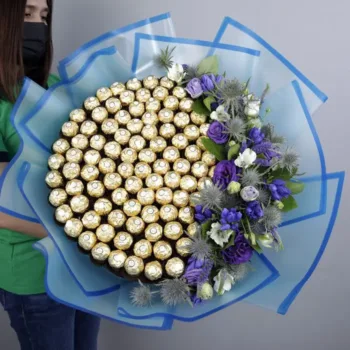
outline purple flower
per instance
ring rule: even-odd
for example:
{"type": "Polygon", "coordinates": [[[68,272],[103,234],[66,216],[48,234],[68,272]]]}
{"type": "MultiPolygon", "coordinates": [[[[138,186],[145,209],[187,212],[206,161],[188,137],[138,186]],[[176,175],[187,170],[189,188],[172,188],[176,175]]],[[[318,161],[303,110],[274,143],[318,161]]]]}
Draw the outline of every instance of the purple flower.
{"type": "Polygon", "coordinates": [[[207,259],[197,259],[193,257],[191,257],[188,261],[188,265],[187,265],[185,273],[183,276],[187,281],[188,285],[201,285],[205,283],[208,279],[210,275],[211,271],[213,267],[213,263],[211,260],[207,259]]]}
{"type": "Polygon", "coordinates": [[[222,251],[222,256],[226,263],[231,264],[235,264],[235,265],[244,263],[250,260],[251,257],[253,253],[253,249],[251,247],[248,242],[242,234],[240,234],[235,237],[234,245],[222,251]]]}
{"type": "Polygon", "coordinates": [[[285,181],[278,179],[276,180],[275,180],[269,185],[269,189],[271,193],[273,201],[274,200],[275,200],[279,201],[290,196],[291,195],[291,191],[286,187],[285,181]]]}
{"type": "Polygon", "coordinates": [[[230,160],[223,160],[225,161],[220,161],[215,168],[214,172],[213,181],[215,184],[219,186],[222,190],[226,190],[230,182],[235,181],[237,181],[237,172],[236,167],[234,163],[234,160],[228,161],[230,160]]]}
{"type": "Polygon", "coordinates": [[[198,305],[202,304],[203,300],[196,295],[197,294],[192,294],[190,297],[191,301],[194,306],[198,306],[198,305]]]}
{"type": "Polygon", "coordinates": [[[222,75],[217,75],[215,81],[217,85],[221,83],[224,78],[222,75]]]}
{"type": "Polygon", "coordinates": [[[225,231],[226,230],[233,230],[237,231],[238,229],[238,223],[241,219],[243,215],[234,208],[229,209],[225,208],[224,208],[221,213],[221,217],[220,221],[221,225],[221,230],[225,231]]]}
{"type": "Polygon", "coordinates": [[[192,98],[196,98],[200,97],[203,93],[203,91],[200,79],[196,78],[193,78],[187,85],[186,90],[191,96],[192,98]]]}
{"type": "Polygon", "coordinates": [[[257,220],[263,217],[264,213],[263,209],[261,207],[260,203],[257,201],[253,201],[248,203],[246,208],[246,212],[249,218],[254,219],[252,220],[257,220]]]}
{"type": "Polygon", "coordinates": [[[201,82],[202,88],[204,92],[211,91],[213,90],[215,86],[216,80],[215,76],[212,74],[206,74],[201,77],[201,82]]]}
{"type": "Polygon", "coordinates": [[[199,205],[198,204],[195,208],[195,217],[198,222],[202,224],[203,223],[212,218],[213,213],[212,212],[210,209],[203,209],[203,206],[199,205]]]}
{"type": "Polygon", "coordinates": [[[229,138],[229,136],[226,131],[225,125],[217,121],[213,121],[215,122],[211,123],[207,133],[208,137],[213,141],[218,144],[223,144],[227,142],[229,138]]]}
{"type": "Polygon", "coordinates": [[[258,128],[257,127],[253,127],[250,131],[249,134],[249,138],[254,144],[258,144],[262,142],[264,140],[265,136],[263,132],[258,128]]]}
{"type": "Polygon", "coordinates": [[[243,141],[241,145],[240,152],[241,153],[243,153],[248,147],[247,142],[245,141],[243,141]]]}

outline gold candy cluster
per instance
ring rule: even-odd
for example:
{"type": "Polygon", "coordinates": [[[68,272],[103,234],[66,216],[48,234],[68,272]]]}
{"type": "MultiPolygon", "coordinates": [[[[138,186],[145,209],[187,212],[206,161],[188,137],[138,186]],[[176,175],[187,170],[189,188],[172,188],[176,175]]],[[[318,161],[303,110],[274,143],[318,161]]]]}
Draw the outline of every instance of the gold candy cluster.
{"type": "Polygon", "coordinates": [[[141,81],[135,78],[125,84],[115,83],[109,87],[100,88],[94,96],[86,99],[82,108],[72,111],[69,120],[62,126],[60,138],[52,145],[53,152],[48,161],[50,170],[46,177],[46,183],[51,189],[49,201],[55,208],[55,218],[68,236],[77,240],[80,247],[91,254],[95,261],[108,264],[118,275],[136,278],[144,277],[146,281],[156,281],[166,277],[180,277],[183,273],[191,241],[189,237],[197,231],[192,200],[205,185],[211,183],[216,159],[204,149],[202,138],[206,136],[209,125],[206,121],[206,116],[195,113],[192,109],[194,101],[188,97],[186,91],[166,77],[160,79],[150,76],[141,81]]]}

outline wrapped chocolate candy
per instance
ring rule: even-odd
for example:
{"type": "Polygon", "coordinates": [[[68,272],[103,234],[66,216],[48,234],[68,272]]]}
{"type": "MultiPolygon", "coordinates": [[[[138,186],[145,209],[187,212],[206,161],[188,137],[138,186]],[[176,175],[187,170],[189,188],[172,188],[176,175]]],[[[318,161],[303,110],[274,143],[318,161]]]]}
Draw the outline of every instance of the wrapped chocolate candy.
{"type": "Polygon", "coordinates": [[[85,212],[88,209],[89,205],[89,200],[86,196],[82,195],[76,195],[78,196],[74,196],[70,201],[70,206],[73,211],[73,212],[81,214],[85,212]]]}
{"type": "Polygon", "coordinates": [[[95,108],[99,106],[100,106],[100,102],[99,102],[98,98],[94,97],[88,97],[84,102],[84,106],[86,110],[91,111],[95,108]]]}
{"type": "Polygon", "coordinates": [[[142,259],[146,259],[152,255],[152,246],[150,242],[146,240],[140,240],[134,245],[134,249],[133,250],[135,255],[141,258],[142,259]]]}
{"type": "Polygon", "coordinates": [[[68,195],[73,196],[77,195],[82,194],[82,193],[84,189],[84,185],[82,181],[77,179],[75,179],[68,182],[67,183],[65,189],[68,195]]]}
{"type": "Polygon", "coordinates": [[[114,96],[119,96],[122,92],[126,90],[126,89],[125,85],[119,82],[116,82],[112,84],[110,88],[114,96]]]}
{"type": "Polygon", "coordinates": [[[98,151],[101,151],[103,148],[106,142],[106,138],[102,135],[94,135],[90,140],[90,147],[98,151]]]}
{"type": "Polygon", "coordinates": [[[108,216],[108,223],[113,226],[113,227],[118,228],[122,227],[125,223],[126,221],[126,217],[122,210],[113,210],[108,216]]]}
{"type": "Polygon", "coordinates": [[[121,153],[121,157],[120,157],[122,162],[130,163],[134,163],[137,159],[138,154],[137,153],[134,149],[130,148],[124,148],[122,152],[121,153]]]}
{"type": "Polygon", "coordinates": [[[45,179],[46,184],[51,188],[56,188],[60,187],[63,183],[63,178],[60,172],[59,172],[55,170],[48,172],[45,179]]]}
{"type": "Polygon", "coordinates": [[[141,211],[141,205],[138,201],[134,199],[130,199],[124,203],[123,208],[124,213],[128,216],[131,217],[137,216],[141,211]]]}
{"type": "Polygon", "coordinates": [[[172,254],[172,249],[171,245],[167,242],[163,241],[159,241],[155,243],[153,249],[154,256],[159,260],[166,260],[170,258],[172,254]]]}
{"type": "Polygon", "coordinates": [[[153,97],[161,101],[165,101],[164,100],[169,94],[168,89],[162,86],[157,86],[153,91],[153,97]]]}
{"type": "Polygon", "coordinates": [[[178,222],[174,222],[176,221],[172,222],[168,222],[165,226],[164,230],[164,234],[168,239],[177,241],[183,234],[183,229],[182,225],[178,222]]]}
{"type": "Polygon", "coordinates": [[[153,171],[158,174],[161,175],[165,175],[170,169],[170,167],[169,162],[163,159],[158,159],[154,162],[153,167],[153,171]]]}
{"type": "Polygon", "coordinates": [[[177,86],[173,89],[173,95],[176,97],[180,100],[181,100],[187,96],[186,90],[183,87],[177,86]]]}
{"type": "Polygon", "coordinates": [[[124,265],[124,268],[127,274],[131,276],[137,276],[141,274],[143,272],[144,268],[144,263],[142,259],[138,257],[134,256],[131,256],[127,258],[124,265]]]}
{"type": "Polygon", "coordinates": [[[122,106],[122,105],[119,99],[114,97],[111,98],[110,98],[106,101],[105,105],[108,112],[108,113],[112,114],[116,114],[117,112],[121,110],[122,106]]]}
{"type": "Polygon", "coordinates": [[[154,203],[155,199],[155,194],[153,190],[149,188],[145,188],[141,190],[140,190],[137,195],[137,198],[141,205],[150,205],[154,203]]]}
{"type": "Polygon", "coordinates": [[[179,258],[172,258],[167,262],[165,267],[166,271],[166,272],[170,277],[177,278],[181,277],[183,274],[185,269],[185,265],[183,261],[179,258]]]}
{"type": "Polygon", "coordinates": [[[66,155],[66,160],[69,162],[76,163],[80,163],[83,159],[83,153],[81,150],[73,148],[72,148],[67,151],[65,157],[66,155]]]}
{"type": "Polygon", "coordinates": [[[141,216],[144,222],[148,224],[157,222],[159,219],[159,212],[158,208],[152,205],[147,205],[149,206],[145,206],[142,210],[141,216]]]}
{"type": "Polygon", "coordinates": [[[107,244],[103,243],[98,243],[92,248],[91,253],[91,254],[94,260],[101,262],[102,262],[108,259],[110,252],[111,251],[109,246],[107,244]]]}
{"type": "Polygon", "coordinates": [[[202,178],[206,177],[209,171],[209,167],[208,166],[205,162],[201,161],[197,161],[192,165],[192,169],[191,170],[193,175],[198,178],[202,178]]]}
{"type": "Polygon", "coordinates": [[[119,126],[118,122],[114,119],[109,118],[109,119],[104,120],[102,124],[101,128],[104,134],[108,135],[112,135],[115,134],[119,127],[119,126]]]}
{"type": "Polygon", "coordinates": [[[112,159],[108,158],[104,158],[100,160],[99,165],[99,169],[102,174],[112,173],[115,172],[116,168],[116,164],[112,159]]]}
{"type": "Polygon", "coordinates": [[[132,78],[134,79],[131,79],[127,82],[126,87],[129,90],[135,91],[139,90],[142,86],[141,80],[140,82],[137,78],[132,78]]]}
{"type": "Polygon", "coordinates": [[[190,194],[190,206],[195,207],[200,201],[201,197],[200,192],[194,192],[190,194]]]}
{"type": "Polygon", "coordinates": [[[93,181],[97,179],[99,175],[99,171],[97,167],[92,165],[85,165],[82,169],[80,174],[84,181],[93,181]]]}
{"type": "Polygon", "coordinates": [[[188,140],[184,134],[176,134],[172,139],[172,145],[178,149],[182,150],[186,148],[189,144],[188,140]]]}
{"type": "Polygon", "coordinates": [[[204,146],[203,141],[205,138],[204,136],[200,136],[196,141],[196,145],[203,151],[206,151],[206,147],[204,146]]]}
{"type": "Polygon", "coordinates": [[[191,253],[192,240],[190,238],[184,237],[183,237],[176,242],[176,250],[179,255],[183,257],[186,257],[190,255],[191,253]]]}
{"type": "Polygon", "coordinates": [[[188,140],[192,141],[196,141],[199,137],[200,136],[200,132],[198,127],[194,125],[189,125],[185,127],[184,132],[184,133],[188,140]]]}
{"type": "Polygon", "coordinates": [[[209,123],[204,123],[206,124],[202,124],[200,127],[200,134],[203,136],[207,136],[207,133],[209,129],[210,125],[209,123]]]}
{"type": "Polygon", "coordinates": [[[121,163],[118,167],[118,172],[121,176],[122,178],[126,179],[133,175],[134,171],[134,167],[131,163],[127,162],[123,162],[125,163],[121,163]]]}
{"type": "Polygon", "coordinates": [[[162,238],[163,234],[163,230],[162,226],[157,223],[153,223],[149,225],[148,225],[145,231],[145,237],[148,241],[152,242],[156,242],[160,240],[162,238]]]}
{"type": "Polygon", "coordinates": [[[70,145],[68,141],[64,139],[58,139],[53,145],[53,151],[56,153],[60,154],[64,154],[70,147],[70,145]]]}
{"type": "Polygon", "coordinates": [[[153,163],[157,158],[156,154],[155,153],[152,149],[148,148],[141,150],[138,155],[139,160],[142,162],[148,163],[153,163]]]}
{"type": "Polygon", "coordinates": [[[188,98],[181,99],[179,107],[181,111],[188,113],[192,112],[192,109],[194,101],[192,99],[188,98]]]}
{"type": "Polygon", "coordinates": [[[94,211],[90,211],[86,213],[85,213],[82,219],[82,222],[85,228],[90,229],[90,230],[95,229],[99,226],[101,221],[101,217],[94,211]]]}
{"type": "Polygon", "coordinates": [[[198,146],[194,145],[190,145],[192,146],[188,146],[185,151],[185,157],[191,162],[195,162],[200,160],[202,155],[202,153],[198,146]]]}
{"type": "Polygon", "coordinates": [[[118,188],[112,192],[112,201],[117,205],[122,205],[127,201],[129,197],[128,193],[125,189],[121,188],[118,188]]]}
{"type": "Polygon", "coordinates": [[[162,123],[169,123],[173,122],[174,116],[174,112],[171,110],[164,108],[158,113],[159,119],[162,123]]]}
{"type": "Polygon", "coordinates": [[[93,232],[89,231],[85,231],[79,236],[78,241],[79,246],[83,249],[87,251],[89,251],[95,246],[97,242],[97,238],[95,234],[93,232]]]}
{"type": "Polygon", "coordinates": [[[115,132],[114,137],[115,141],[119,143],[120,145],[124,145],[128,144],[128,143],[130,139],[131,135],[130,131],[129,131],[125,129],[119,129],[115,132]]]}
{"type": "Polygon", "coordinates": [[[146,146],[146,141],[143,137],[139,135],[134,135],[136,136],[132,136],[129,142],[129,147],[133,149],[138,152],[145,148],[146,146]]]}
{"type": "Polygon", "coordinates": [[[99,124],[104,123],[102,122],[108,118],[108,112],[106,108],[104,107],[97,107],[92,111],[91,116],[92,120],[99,124]]]}
{"type": "Polygon", "coordinates": [[[169,171],[164,177],[164,181],[166,186],[172,189],[175,189],[179,187],[181,178],[179,174],[178,173],[174,171],[169,171]]]}
{"type": "Polygon", "coordinates": [[[173,193],[171,189],[169,188],[164,187],[159,189],[158,189],[156,193],[156,200],[160,205],[164,205],[169,204],[172,202],[173,198],[173,193]]]}
{"type": "Polygon", "coordinates": [[[134,194],[135,194],[141,190],[143,185],[142,180],[140,179],[136,176],[130,176],[125,182],[125,188],[129,193],[134,194]]]}
{"type": "Polygon", "coordinates": [[[111,267],[117,269],[119,269],[123,267],[127,257],[126,253],[120,250],[114,250],[113,252],[112,250],[108,258],[108,262],[111,267]]]}
{"type": "Polygon", "coordinates": [[[150,98],[146,103],[146,110],[150,112],[153,112],[158,113],[161,108],[161,104],[160,101],[154,98],[150,98]]]}
{"type": "Polygon", "coordinates": [[[163,152],[167,146],[167,142],[166,141],[163,137],[159,136],[157,136],[152,139],[150,143],[150,149],[157,153],[163,152]]]}
{"type": "Polygon", "coordinates": [[[174,123],[177,127],[182,129],[186,127],[190,122],[190,118],[188,114],[184,112],[180,112],[176,114],[174,118],[174,123]]]}
{"type": "Polygon", "coordinates": [[[97,133],[98,129],[97,125],[94,121],[90,120],[87,120],[82,123],[80,127],[80,132],[84,135],[88,137],[89,137],[97,133]]]}
{"type": "Polygon", "coordinates": [[[152,90],[156,88],[159,84],[159,80],[154,76],[147,76],[143,81],[143,83],[144,87],[150,90],[152,90]]]}
{"type": "Polygon", "coordinates": [[[189,207],[184,207],[179,210],[179,212],[178,216],[181,222],[188,225],[193,223],[194,221],[194,212],[193,208],[189,207]]]}
{"type": "Polygon", "coordinates": [[[82,222],[78,219],[74,218],[72,218],[65,223],[64,230],[66,234],[70,237],[75,238],[79,237],[83,230],[83,226],[82,222]]]}
{"type": "Polygon", "coordinates": [[[140,103],[145,103],[151,98],[151,94],[150,90],[145,88],[140,88],[136,93],[136,97],[137,101],[142,102],[140,103]]]}
{"type": "Polygon", "coordinates": [[[146,179],[146,186],[151,189],[156,190],[162,187],[163,185],[163,177],[158,174],[152,173],[154,174],[150,174],[146,179]]]}
{"type": "Polygon", "coordinates": [[[197,182],[196,178],[190,175],[185,175],[185,176],[181,178],[180,184],[180,188],[184,191],[189,192],[194,192],[197,188],[198,183],[197,182]]]}
{"type": "Polygon", "coordinates": [[[133,119],[129,121],[127,125],[127,129],[129,130],[131,134],[137,134],[141,133],[142,130],[144,126],[143,122],[139,119],[133,119]]]}
{"type": "Polygon", "coordinates": [[[157,124],[159,121],[158,115],[154,112],[153,111],[149,111],[145,113],[144,114],[142,118],[142,122],[146,125],[157,125],[157,124]]]}
{"type": "Polygon", "coordinates": [[[96,235],[99,240],[100,241],[104,243],[108,243],[114,239],[115,235],[115,232],[114,227],[108,224],[103,224],[98,227],[96,231],[96,235]]]}
{"type": "Polygon", "coordinates": [[[131,119],[131,116],[129,112],[125,110],[120,110],[122,111],[117,112],[115,116],[115,120],[117,121],[119,125],[126,126],[131,119]]]}
{"type": "Polygon", "coordinates": [[[101,181],[96,180],[94,181],[88,182],[87,187],[87,189],[88,195],[95,198],[99,198],[103,196],[105,192],[105,187],[101,181]]]}
{"type": "Polygon", "coordinates": [[[169,109],[173,111],[177,110],[179,107],[179,101],[177,97],[173,96],[169,96],[165,98],[163,103],[165,108],[169,109]]]}
{"type": "Polygon", "coordinates": [[[216,163],[216,159],[214,155],[209,152],[208,153],[207,151],[203,153],[202,157],[202,161],[204,162],[210,167],[214,166],[216,163]]]}
{"type": "Polygon", "coordinates": [[[135,94],[134,92],[129,90],[126,90],[120,94],[120,100],[123,106],[127,106],[131,104],[135,99],[135,94]]]}
{"type": "Polygon", "coordinates": [[[165,88],[169,90],[173,88],[174,86],[174,82],[167,77],[162,77],[160,81],[160,85],[165,88]]]}
{"type": "Polygon", "coordinates": [[[127,220],[126,225],[127,231],[132,234],[134,235],[138,235],[142,233],[143,232],[145,228],[145,224],[143,220],[139,217],[135,216],[137,217],[131,217],[127,220]]]}
{"type": "Polygon", "coordinates": [[[202,191],[204,188],[209,187],[213,185],[213,182],[211,178],[209,177],[203,177],[198,180],[198,184],[197,189],[200,191],[202,191]]]}
{"type": "Polygon", "coordinates": [[[177,159],[179,160],[176,160],[173,166],[173,170],[175,171],[181,175],[185,175],[189,173],[191,168],[191,165],[189,161],[185,159],[181,158],[177,159]]]}
{"type": "Polygon", "coordinates": [[[84,155],[84,160],[85,164],[90,165],[96,165],[100,162],[101,158],[100,152],[96,150],[92,149],[93,150],[88,150],[84,155]]]}
{"type": "Polygon", "coordinates": [[[115,237],[113,242],[115,247],[120,250],[123,250],[121,251],[127,250],[132,246],[133,242],[133,238],[129,233],[125,232],[119,232],[115,237]]]}
{"type": "Polygon", "coordinates": [[[163,274],[163,270],[161,264],[157,261],[153,261],[146,264],[144,273],[147,279],[151,281],[155,281],[160,279],[161,278],[163,274]]]}
{"type": "Polygon", "coordinates": [[[112,211],[113,206],[111,202],[111,201],[106,198],[99,198],[94,204],[94,209],[97,214],[102,216],[107,215],[112,211]]]}
{"type": "Polygon", "coordinates": [[[81,134],[77,134],[76,136],[71,139],[71,143],[72,147],[77,148],[81,150],[85,150],[88,146],[89,145],[89,141],[87,137],[85,135],[81,134]]]}
{"type": "Polygon", "coordinates": [[[176,220],[178,216],[178,209],[173,205],[169,204],[161,207],[160,212],[160,216],[162,220],[166,222],[170,222],[176,220]]]}
{"type": "Polygon", "coordinates": [[[100,102],[104,102],[105,101],[109,98],[112,97],[112,92],[109,88],[105,87],[101,87],[103,88],[98,89],[96,95],[100,102]]]}
{"type": "Polygon", "coordinates": [[[170,139],[176,134],[176,130],[174,125],[169,123],[167,123],[162,125],[159,131],[160,136],[164,137],[166,139],[170,139]]]}
{"type": "Polygon", "coordinates": [[[64,165],[65,161],[65,157],[60,154],[54,154],[50,156],[48,160],[48,165],[51,170],[57,170],[61,168],[64,165]]]}
{"type": "Polygon", "coordinates": [[[205,123],[206,123],[207,117],[207,116],[203,114],[199,114],[193,111],[191,113],[191,117],[192,123],[193,123],[199,126],[205,123]]]}
{"type": "Polygon", "coordinates": [[[144,162],[140,162],[135,165],[135,174],[138,178],[143,179],[148,178],[146,177],[152,173],[152,169],[151,169],[150,165],[144,162]]]}
{"type": "Polygon", "coordinates": [[[82,123],[86,118],[86,112],[82,109],[74,109],[70,114],[70,120],[75,122],[78,123],[82,123]]]}
{"type": "Polygon", "coordinates": [[[62,173],[66,179],[71,180],[77,178],[80,174],[80,165],[77,163],[69,162],[65,164],[63,168],[62,173]]]}
{"type": "Polygon", "coordinates": [[[215,166],[212,166],[209,170],[209,177],[212,178],[213,178],[215,170],[215,166]]]}
{"type": "Polygon", "coordinates": [[[109,173],[104,176],[104,181],[103,179],[104,185],[108,190],[114,190],[120,187],[122,183],[122,177],[117,173],[109,173]]]}
{"type": "Polygon", "coordinates": [[[73,213],[71,208],[67,205],[65,204],[63,205],[58,207],[55,211],[55,217],[58,222],[64,224],[73,217],[73,213]]]}
{"type": "Polygon", "coordinates": [[[158,130],[156,126],[152,125],[147,125],[142,129],[141,134],[145,139],[149,141],[155,138],[158,134],[158,130]]]}
{"type": "Polygon", "coordinates": [[[197,223],[195,222],[193,223],[189,225],[188,224],[187,230],[187,234],[191,237],[193,238],[197,236],[200,232],[200,225],[197,223]]]}
{"type": "Polygon", "coordinates": [[[65,190],[57,188],[57,189],[54,190],[50,192],[49,199],[50,204],[54,206],[54,207],[58,207],[67,202],[68,196],[65,190]]]}
{"type": "Polygon", "coordinates": [[[140,117],[144,114],[145,110],[145,104],[141,102],[137,101],[133,101],[129,106],[129,111],[131,115],[131,116],[136,117],[140,117]]]}
{"type": "Polygon", "coordinates": [[[175,147],[174,146],[170,146],[166,148],[163,153],[163,158],[167,161],[171,163],[173,163],[178,159],[180,158],[180,154],[179,150],[175,147]]]}
{"type": "Polygon", "coordinates": [[[79,127],[77,123],[72,121],[70,121],[65,123],[64,123],[61,129],[63,135],[67,137],[74,137],[78,132],[79,131],[79,127]]]}
{"type": "Polygon", "coordinates": [[[106,143],[104,147],[104,151],[106,156],[114,160],[118,159],[121,153],[121,147],[119,143],[115,141],[111,141],[111,142],[106,143]]]}
{"type": "Polygon", "coordinates": [[[189,202],[189,195],[187,191],[179,190],[177,191],[175,191],[173,197],[173,204],[177,207],[179,208],[187,206],[189,202]]]}

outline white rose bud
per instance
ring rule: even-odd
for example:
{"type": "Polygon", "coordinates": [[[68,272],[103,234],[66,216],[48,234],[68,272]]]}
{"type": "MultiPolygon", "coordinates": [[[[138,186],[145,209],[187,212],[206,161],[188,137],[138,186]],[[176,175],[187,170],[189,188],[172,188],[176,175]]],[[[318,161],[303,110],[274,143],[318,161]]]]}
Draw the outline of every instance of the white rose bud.
{"type": "Polygon", "coordinates": [[[213,287],[207,282],[201,286],[200,290],[197,291],[197,296],[202,299],[205,300],[207,300],[212,299],[213,295],[213,287]]]}

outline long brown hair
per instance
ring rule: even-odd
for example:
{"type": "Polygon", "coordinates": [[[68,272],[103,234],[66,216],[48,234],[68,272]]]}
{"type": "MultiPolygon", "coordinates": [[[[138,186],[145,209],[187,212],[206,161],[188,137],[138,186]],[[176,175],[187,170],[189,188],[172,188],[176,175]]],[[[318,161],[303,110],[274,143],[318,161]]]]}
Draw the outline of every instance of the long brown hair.
{"type": "MultiPolygon", "coordinates": [[[[3,98],[11,102],[15,102],[19,92],[21,84],[25,75],[25,71],[22,56],[23,34],[23,25],[27,0],[0,0],[0,99],[3,98]]],[[[40,85],[45,86],[50,72],[52,61],[53,52],[52,45],[52,14],[53,0],[47,0],[49,11],[47,19],[47,23],[49,32],[49,40],[47,44],[47,48],[39,83],[40,85]]]]}

